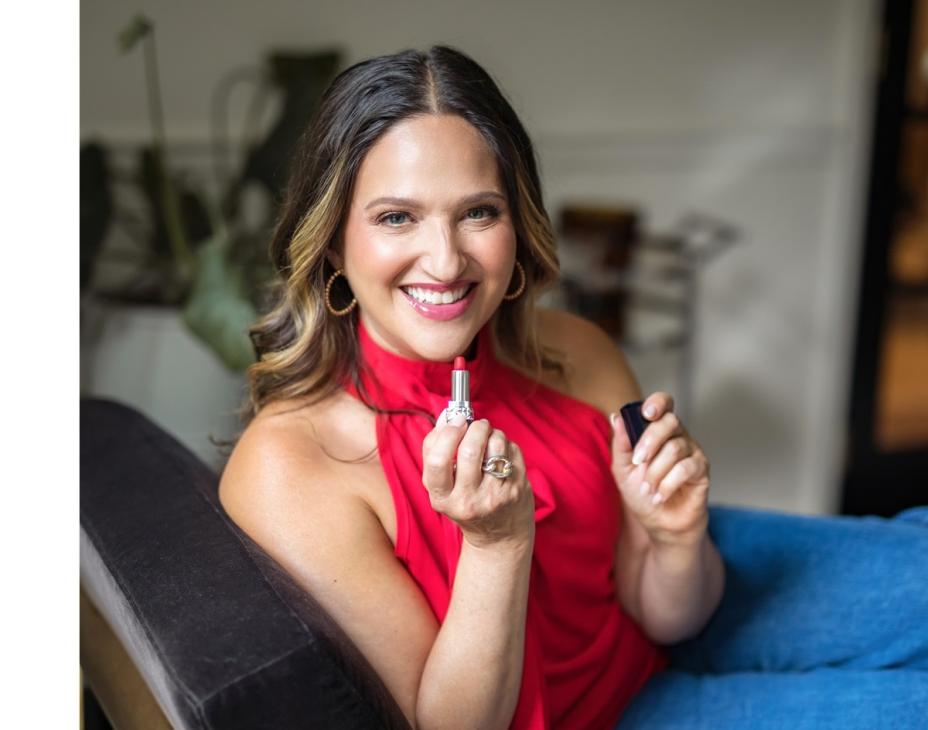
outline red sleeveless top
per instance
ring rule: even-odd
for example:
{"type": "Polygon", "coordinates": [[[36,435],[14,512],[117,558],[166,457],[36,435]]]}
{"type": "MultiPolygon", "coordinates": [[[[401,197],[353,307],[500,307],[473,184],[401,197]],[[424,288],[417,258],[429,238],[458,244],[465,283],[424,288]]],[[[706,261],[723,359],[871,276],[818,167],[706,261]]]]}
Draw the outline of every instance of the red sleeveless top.
{"type": "MultiPolygon", "coordinates": [[[[478,333],[476,355],[467,361],[474,418],[485,418],[521,448],[534,495],[536,530],[528,599],[522,685],[511,728],[519,730],[612,728],[629,702],[651,676],[667,666],[667,657],[619,607],[614,579],[615,548],[620,526],[621,497],[611,472],[611,428],[605,416],[594,407],[527,378],[495,358],[489,321],[478,333]]],[[[457,524],[433,510],[422,480],[422,441],[433,426],[424,414],[377,414],[376,426],[379,455],[393,496],[397,530],[395,553],[419,586],[440,624],[447,613],[463,536],[457,524]]],[[[407,359],[384,349],[373,340],[360,320],[357,330],[361,359],[361,379],[371,403],[385,409],[415,409],[438,417],[450,397],[452,363],[407,359]]],[[[345,390],[357,398],[362,398],[352,383],[344,383],[345,390]]]]}

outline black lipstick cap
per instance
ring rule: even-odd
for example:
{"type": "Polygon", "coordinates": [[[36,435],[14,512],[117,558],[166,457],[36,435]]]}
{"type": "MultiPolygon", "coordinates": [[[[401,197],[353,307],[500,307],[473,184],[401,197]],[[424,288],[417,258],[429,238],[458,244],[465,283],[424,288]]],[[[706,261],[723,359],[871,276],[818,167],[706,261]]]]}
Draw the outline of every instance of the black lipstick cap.
{"type": "Polygon", "coordinates": [[[636,445],[648,424],[642,415],[641,408],[644,401],[633,401],[621,407],[620,412],[627,432],[630,438],[632,448],[636,445]]]}

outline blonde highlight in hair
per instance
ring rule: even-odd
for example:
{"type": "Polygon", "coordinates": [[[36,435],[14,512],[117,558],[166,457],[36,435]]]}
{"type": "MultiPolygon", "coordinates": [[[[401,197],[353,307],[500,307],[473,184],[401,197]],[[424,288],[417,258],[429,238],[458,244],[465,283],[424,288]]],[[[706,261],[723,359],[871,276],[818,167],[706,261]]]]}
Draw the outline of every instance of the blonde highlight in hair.
{"type": "MultiPolygon", "coordinates": [[[[325,253],[338,245],[357,172],[366,152],[393,124],[418,114],[456,114],[472,124],[482,135],[496,157],[509,202],[517,238],[517,258],[525,270],[525,291],[516,299],[502,303],[494,320],[493,337],[510,360],[539,377],[545,368],[563,373],[563,365],[551,350],[541,347],[534,324],[537,297],[556,282],[559,272],[554,233],[544,205],[533,147],[520,121],[491,78],[478,64],[461,52],[441,45],[424,52],[408,51],[363,61],[340,73],[325,94],[295,157],[287,192],[271,245],[271,256],[279,274],[272,308],[250,331],[259,360],[248,371],[250,394],[243,414],[248,420],[271,402],[295,399],[316,403],[340,389],[346,378],[355,384],[366,402],[358,370],[357,308],[341,318],[330,315],[324,301],[326,281],[333,270],[325,253]]],[[[345,278],[331,291],[345,290],[345,278]]]]}

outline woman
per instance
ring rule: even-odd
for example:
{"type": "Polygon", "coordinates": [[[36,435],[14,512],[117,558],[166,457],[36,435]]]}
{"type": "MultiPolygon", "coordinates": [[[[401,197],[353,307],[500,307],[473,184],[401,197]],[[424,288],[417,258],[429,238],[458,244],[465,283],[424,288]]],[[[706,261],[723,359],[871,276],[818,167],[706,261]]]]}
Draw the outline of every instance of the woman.
{"type": "MultiPolygon", "coordinates": [[[[826,542],[844,529],[856,540],[896,541],[892,553],[907,558],[928,545],[928,530],[907,522],[872,535],[849,528],[847,520],[814,521],[758,514],[754,518],[707,506],[709,466],[705,455],[674,414],[671,396],[656,392],[643,401],[648,427],[635,450],[616,411],[641,393],[618,347],[595,325],[567,313],[536,309],[535,300],[558,276],[557,258],[530,139],[492,79],[469,57],[445,46],[370,59],[343,71],[328,90],[298,154],[271,253],[282,283],[275,307],[252,332],[260,360],[250,370],[252,417],[224,471],[219,496],[231,517],[320,600],[367,657],[413,727],[610,728],[622,717],[623,726],[735,726],[769,712],[776,728],[826,701],[806,696],[809,685],[784,672],[794,667],[769,653],[783,642],[762,632],[773,621],[787,622],[798,646],[789,661],[860,668],[844,674],[889,702],[902,697],[928,707],[928,642],[920,630],[917,657],[906,640],[881,654],[853,636],[844,653],[810,661],[806,635],[842,627],[824,604],[819,619],[770,602],[748,609],[740,568],[749,555],[733,556],[738,582],[726,590],[725,567],[712,538],[718,532],[737,550],[726,529],[772,554],[780,525],[826,542]],[[460,355],[470,373],[474,422],[443,417],[451,392],[452,361],[460,355]],[[733,700],[723,674],[709,710],[700,703],[714,691],[687,672],[756,670],[782,670],[769,685],[746,678],[733,700]],[[869,672],[881,666],[904,666],[913,671],[869,672]],[[492,467],[491,457],[503,457],[510,473],[492,467]]],[[[805,590],[840,583],[844,575],[809,575],[805,590]]],[[[926,590],[906,585],[911,606],[925,614],[926,590]]],[[[845,686],[828,689],[849,702],[845,686]]]]}

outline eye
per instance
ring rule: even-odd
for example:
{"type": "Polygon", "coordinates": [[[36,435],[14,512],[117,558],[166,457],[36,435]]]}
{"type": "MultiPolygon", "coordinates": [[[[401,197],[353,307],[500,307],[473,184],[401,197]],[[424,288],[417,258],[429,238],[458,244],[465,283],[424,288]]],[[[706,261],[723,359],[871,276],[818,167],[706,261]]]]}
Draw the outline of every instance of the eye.
{"type": "Polygon", "coordinates": [[[495,206],[489,205],[485,205],[469,210],[467,214],[476,213],[484,213],[484,215],[477,217],[471,217],[468,215],[469,220],[481,221],[497,217],[500,211],[495,206]]]}
{"type": "Polygon", "coordinates": [[[394,227],[401,225],[405,221],[399,220],[396,218],[408,217],[408,214],[403,212],[389,212],[384,214],[377,219],[377,223],[385,223],[389,226],[394,227]]]}

